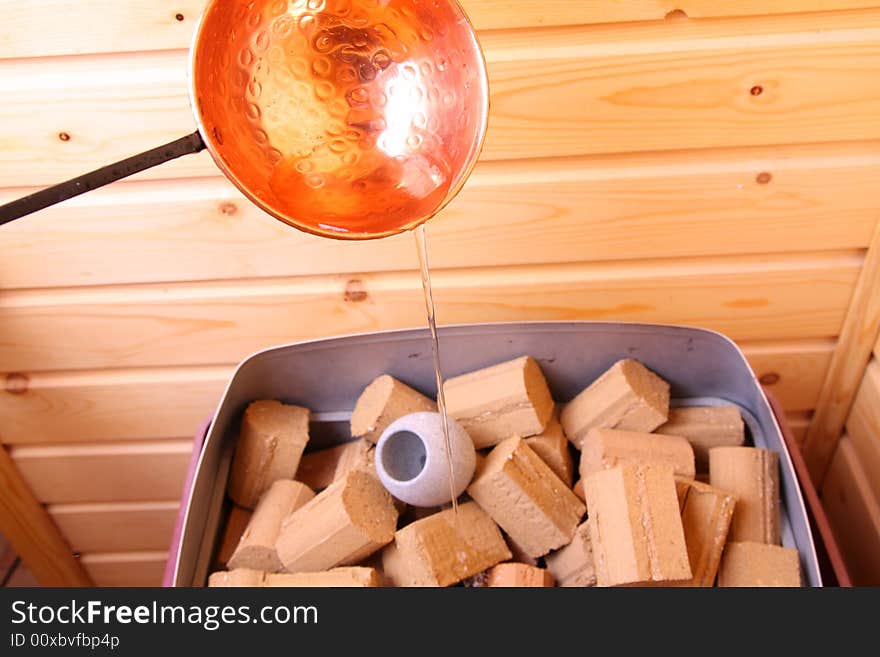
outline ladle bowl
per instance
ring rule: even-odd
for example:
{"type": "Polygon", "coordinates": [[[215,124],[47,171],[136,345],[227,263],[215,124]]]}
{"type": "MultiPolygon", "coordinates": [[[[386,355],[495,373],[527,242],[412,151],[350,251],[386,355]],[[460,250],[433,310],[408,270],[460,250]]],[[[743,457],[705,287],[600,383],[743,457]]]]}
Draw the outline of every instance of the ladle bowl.
{"type": "Polygon", "coordinates": [[[220,169],[251,201],[276,218],[299,229],[322,236],[343,239],[374,239],[417,227],[443,208],[458,192],[474,166],[487,129],[488,87],[485,62],[472,26],[456,0],[210,0],[196,28],[191,53],[190,95],[199,132],[0,207],[0,224],[175,157],[207,148],[220,169]]]}

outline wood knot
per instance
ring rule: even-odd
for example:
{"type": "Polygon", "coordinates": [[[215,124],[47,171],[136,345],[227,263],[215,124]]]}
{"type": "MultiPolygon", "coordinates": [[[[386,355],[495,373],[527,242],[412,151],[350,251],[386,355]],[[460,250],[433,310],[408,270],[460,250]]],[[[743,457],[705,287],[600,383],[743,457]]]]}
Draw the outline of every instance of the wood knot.
{"type": "Polygon", "coordinates": [[[26,393],[29,388],[29,377],[22,373],[11,373],[6,376],[5,389],[9,394],[18,395],[26,393]]]}
{"type": "Polygon", "coordinates": [[[760,85],[756,85],[751,87],[749,93],[753,96],[758,96],[762,94],[763,92],[763,87],[760,85]]]}
{"type": "Polygon", "coordinates": [[[236,214],[238,210],[237,204],[230,202],[224,202],[219,205],[219,211],[224,215],[228,216],[232,216],[236,214]]]}
{"type": "Polygon", "coordinates": [[[184,14],[180,13],[178,13],[175,15],[175,19],[179,22],[180,22],[184,21],[185,17],[184,14]]]}
{"type": "Polygon", "coordinates": [[[58,137],[60,141],[66,142],[70,141],[71,137],[72,136],[68,133],[63,131],[58,133],[58,137]]]}
{"type": "Polygon", "coordinates": [[[770,372],[762,375],[759,379],[759,381],[762,385],[769,386],[773,385],[779,382],[780,378],[781,378],[779,374],[774,372],[770,372]]]}
{"type": "Polygon", "coordinates": [[[673,21],[682,20],[686,20],[689,18],[687,14],[684,10],[680,9],[674,9],[665,14],[665,20],[673,21]]]}
{"type": "Polygon", "coordinates": [[[757,183],[763,185],[768,184],[772,179],[771,173],[767,172],[762,172],[757,175],[756,180],[757,183]]]}
{"type": "Polygon", "coordinates": [[[363,302],[368,298],[368,294],[362,280],[358,279],[351,279],[346,284],[344,299],[347,302],[363,302]]]}

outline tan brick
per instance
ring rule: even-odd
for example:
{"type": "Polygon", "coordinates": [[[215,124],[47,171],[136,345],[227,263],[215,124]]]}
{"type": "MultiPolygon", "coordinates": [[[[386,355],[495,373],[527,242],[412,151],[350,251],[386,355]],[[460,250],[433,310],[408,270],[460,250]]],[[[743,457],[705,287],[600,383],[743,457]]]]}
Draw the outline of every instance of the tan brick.
{"type": "Polygon", "coordinates": [[[374,466],[373,459],[374,445],[364,439],[359,439],[329,448],[303,454],[295,479],[302,482],[314,490],[319,491],[354,468],[366,467],[368,469],[374,466]]]}
{"type": "Polygon", "coordinates": [[[244,568],[268,572],[279,572],[282,566],[277,554],[275,546],[284,520],[291,514],[315,497],[314,492],[303,483],[290,480],[277,480],[262,496],[255,509],[227,566],[231,569],[244,568]]]}
{"type": "Polygon", "coordinates": [[[256,587],[263,586],[265,578],[265,573],[261,571],[246,569],[235,569],[237,570],[213,572],[208,579],[208,587],[256,587]]]}
{"type": "Polygon", "coordinates": [[[685,407],[670,408],[667,422],[656,429],[655,433],[680,436],[688,440],[693,447],[697,472],[707,472],[709,465],[709,450],[714,447],[725,446],[742,446],[745,440],[744,423],[738,408],[730,405],[721,406],[685,407]]]}
{"type": "Polygon", "coordinates": [[[498,444],[488,456],[485,464],[467,489],[470,496],[532,557],[538,557],[569,542],[585,511],[585,507],[569,489],[520,437],[512,437],[498,444]]]}
{"type": "Polygon", "coordinates": [[[214,564],[214,568],[218,570],[226,568],[229,560],[239,543],[242,535],[253,513],[252,509],[247,509],[233,504],[230,509],[227,517],[220,544],[220,547],[217,552],[214,564]]]}
{"type": "Polygon", "coordinates": [[[544,376],[537,362],[532,357],[524,356],[519,358],[463,375],[447,379],[444,384],[444,390],[448,414],[459,422],[472,438],[477,449],[492,446],[512,436],[527,437],[539,434],[544,430],[553,412],[554,404],[544,376]]]}
{"type": "Polygon", "coordinates": [[[591,428],[607,428],[632,431],[650,432],[667,421],[669,402],[669,384],[634,359],[620,360],[562,408],[560,418],[565,434],[575,447],[579,448],[583,439],[591,428]]]}
{"type": "Polygon", "coordinates": [[[512,538],[507,533],[501,532],[511,552],[511,560],[515,562],[526,564],[526,565],[537,566],[538,562],[536,558],[528,555],[522,547],[512,538]]]}
{"type": "Polygon", "coordinates": [[[511,558],[511,554],[493,520],[473,501],[459,505],[458,518],[450,508],[415,522],[396,532],[393,542],[382,551],[382,567],[386,580],[393,586],[450,586],[511,558]]]}
{"type": "Polygon", "coordinates": [[[582,502],[586,503],[586,499],[584,491],[583,479],[579,478],[573,485],[572,490],[574,493],[582,502]]]}
{"type": "Polygon", "coordinates": [[[568,545],[550,554],[545,558],[547,569],[556,580],[560,587],[591,587],[596,585],[596,577],[589,525],[589,519],[577,527],[572,541],[568,545]]]}
{"type": "Polygon", "coordinates": [[[325,570],[338,566],[354,565],[393,540],[398,514],[391,496],[372,474],[359,470],[352,470],[344,477],[334,482],[316,497],[293,513],[284,521],[276,545],[278,556],[285,570],[289,572],[311,572],[325,570]]]}
{"type": "Polygon", "coordinates": [[[398,418],[416,412],[437,412],[436,404],[433,400],[387,374],[383,374],[372,381],[364,390],[357,401],[351,417],[351,434],[355,437],[361,437],[372,443],[376,443],[386,428],[398,418]]]}
{"type": "Polygon", "coordinates": [[[540,568],[520,563],[501,563],[488,570],[486,587],[554,587],[553,577],[547,570],[540,568]]]}
{"type": "Polygon", "coordinates": [[[687,552],[673,471],[669,466],[655,465],[626,466],[595,472],[584,481],[587,504],[590,510],[590,533],[598,586],[607,586],[687,580],[692,577],[687,552]]]}
{"type": "Polygon", "coordinates": [[[591,429],[583,440],[579,470],[580,476],[584,479],[596,471],[626,464],[636,465],[657,463],[668,465],[673,468],[675,475],[693,479],[695,474],[694,455],[692,448],[686,439],[674,436],[606,429],[591,429]]]}
{"type": "Polygon", "coordinates": [[[689,561],[693,574],[693,578],[675,585],[697,587],[711,587],[714,583],[727,537],[735,506],[735,498],[726,492],[695,481],[677,480],[677,484],[681,509],[683,526],[689,561]]]}
{"type": "Polygon", "coordinates": [[[290,587],[294,588],[305,587],[315,588],[320,587],[378,587],[378,574],[374,568],[366,567],[338,567],[326,571],[271,574],[266,575],[264,585],[268,587],[290,587]]]}
{"type": "Polygon", "coordinates": [[[540,435],[532,437],[526,439],[526,443],[554,472],[567,486],[571,487],[574,473],[574,464],[569,444],[555,413],[544,430],[540,435]]]}
{"type": "Polygon", "coordinates": [[[309,437],[309,421],[310,413],[308,409],[271,400],[260,400],[250,404],[245,411],[231,467],[227,489],[230,498],[239,505],[253,509],[262,495],[277,479],[293,479],[309,437]]]}
{"type": "Polygon", "coordinates": [[[718,586],[723,587],[801,587],[799,555],[797,549],[752,542],[729,542],[725,548],[718,576],[718,586]]]}
{"type": "Polygon", "coordinates": [[[738,542],[757,542],[778,545],[780,541],[780,504],[778,455],[772,451],[750,447],[718,447],[710,450],[710,481],[712,486],[733,494],[737,499],[728,540],[738,542]]]}

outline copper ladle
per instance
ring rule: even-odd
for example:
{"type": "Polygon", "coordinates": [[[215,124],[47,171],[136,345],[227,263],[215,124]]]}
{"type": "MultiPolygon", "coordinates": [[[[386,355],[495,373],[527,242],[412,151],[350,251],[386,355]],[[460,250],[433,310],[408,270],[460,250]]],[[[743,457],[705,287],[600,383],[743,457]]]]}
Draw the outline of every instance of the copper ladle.
{"type": "Polygon", "coordinates": [[[371,239],[395,234],[418,226],[442,209],[458,192],[474,166],[485,135],[488,112],[488,87],[485,63],[472,27],[457,0],[211,0],[197,25],[191,52],[190,95],[198,130],[178,140],[0,206],[0,225],[74,196],[180,156],[207,149],[223,173],[254,203],[284,223],[314,234],[341,239],[371,239]]]}

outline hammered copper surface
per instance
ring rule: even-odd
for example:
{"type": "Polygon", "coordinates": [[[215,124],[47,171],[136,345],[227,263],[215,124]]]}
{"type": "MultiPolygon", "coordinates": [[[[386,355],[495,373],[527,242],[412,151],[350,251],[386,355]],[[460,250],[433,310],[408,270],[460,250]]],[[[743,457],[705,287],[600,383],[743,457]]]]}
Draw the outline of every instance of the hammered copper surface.
{"type": "Polygon", "coordinates": [[[301,229],[328,237],[359,239],[382,237],[411,228],[430,218],[455,195],[471,171],[485,133],[488,105],[485,63],[472,29],[459,4],[445,0],[214,0],[202,18],[193,55],[193,99],[205,140],[218,164],[246,195],[274,216],[301,229]]]}

